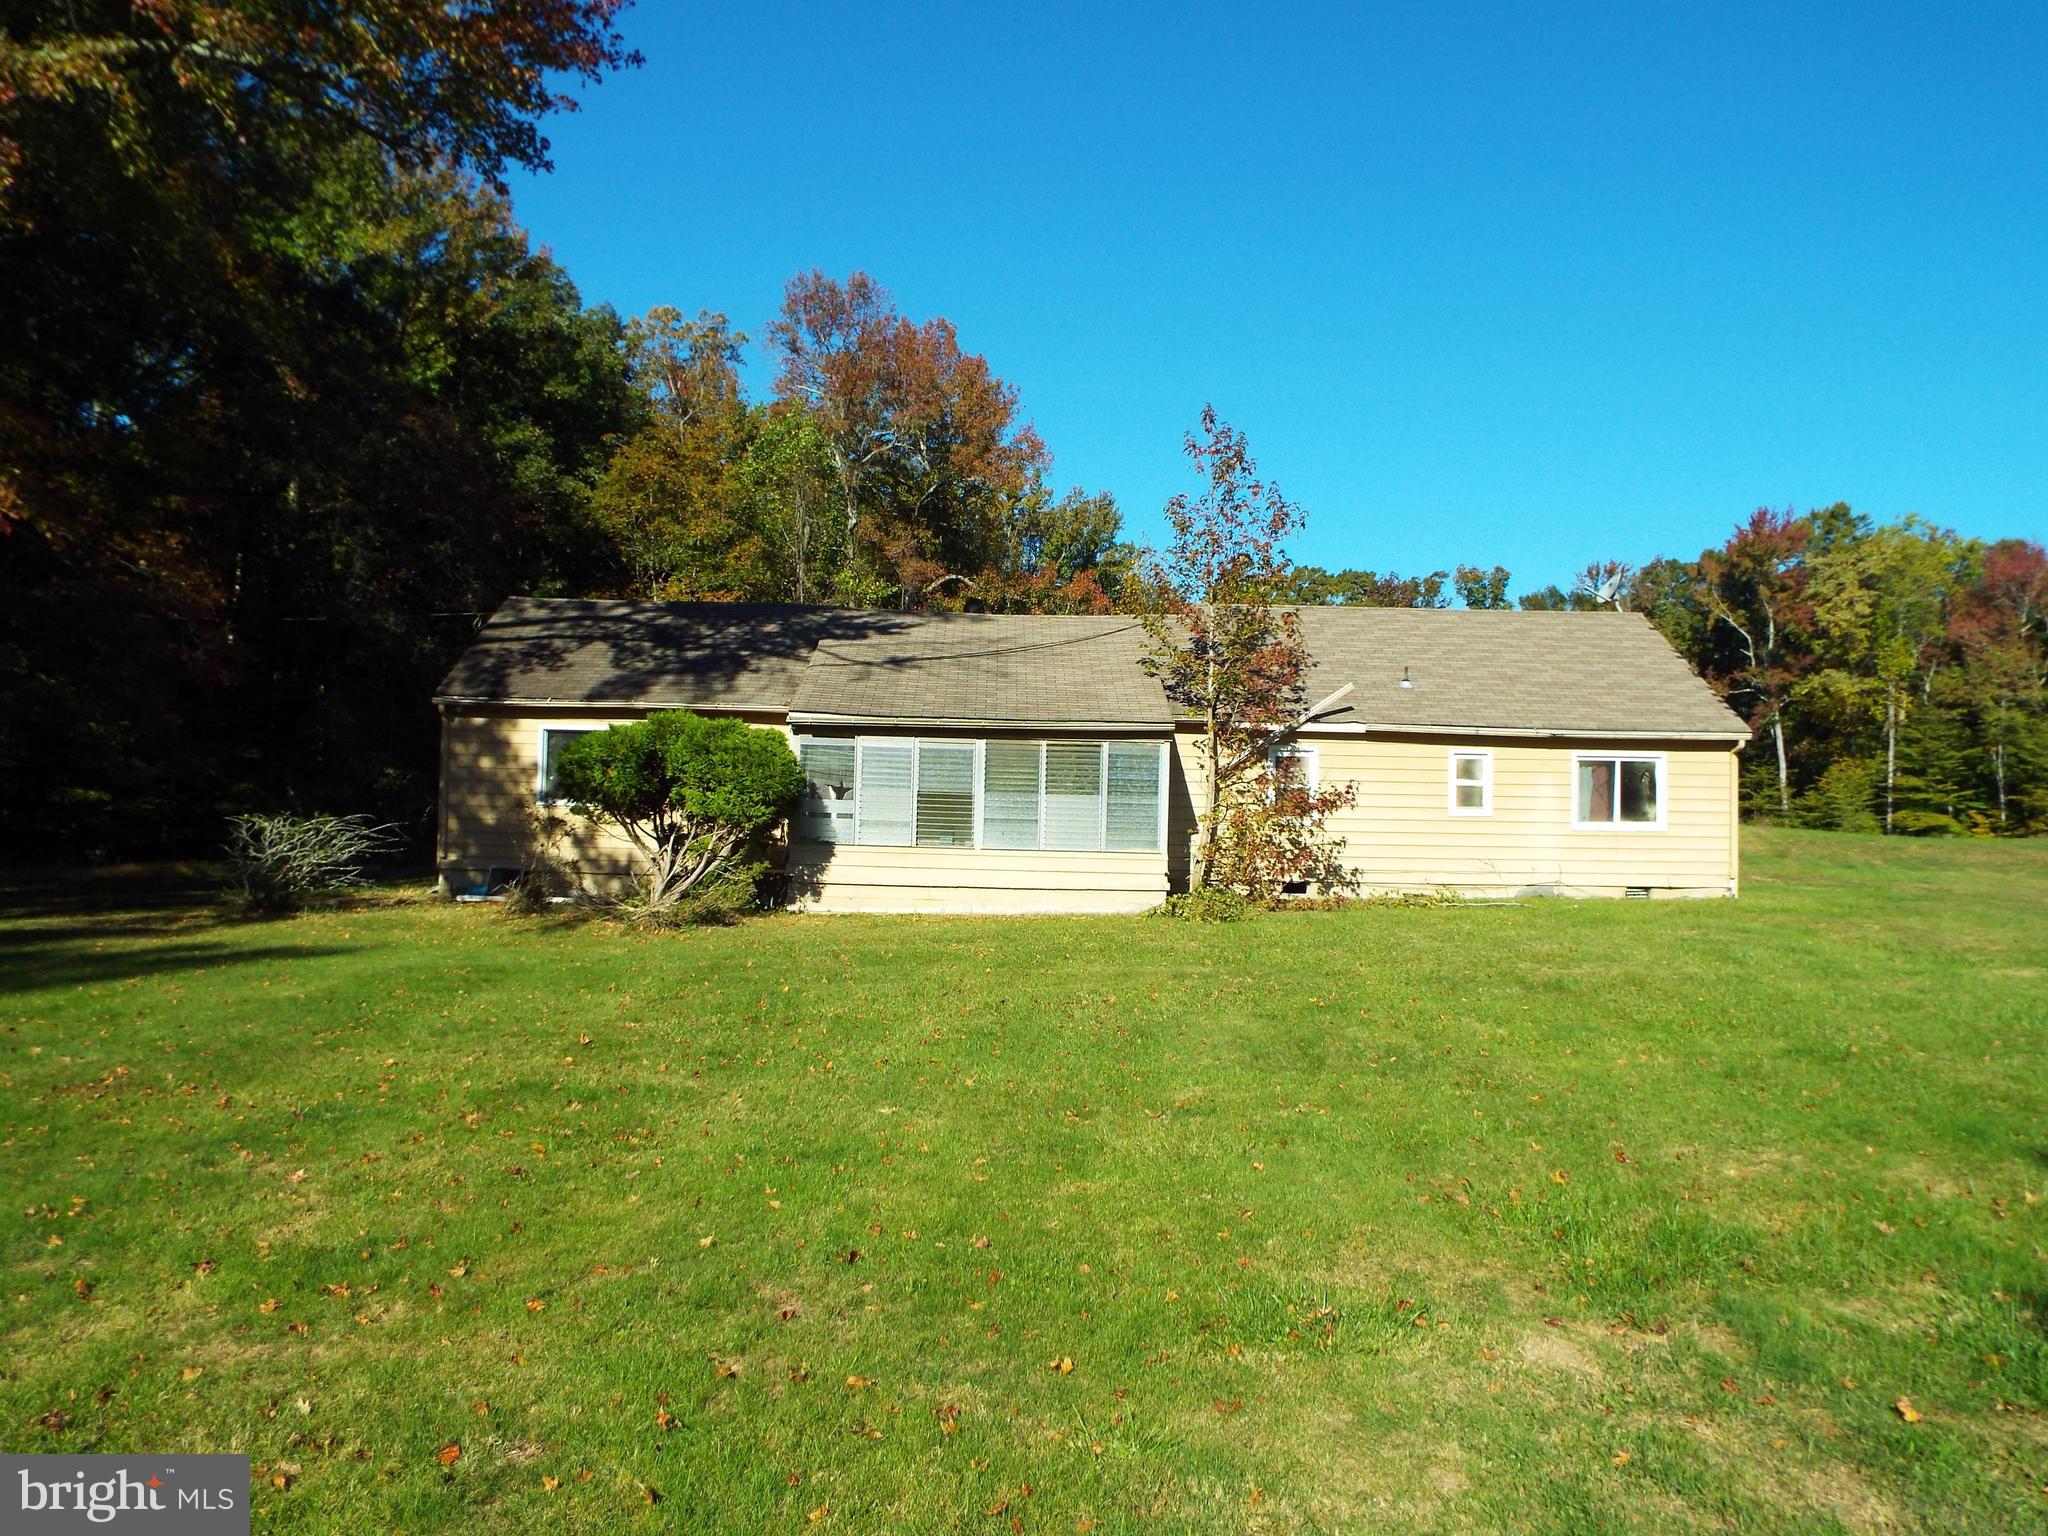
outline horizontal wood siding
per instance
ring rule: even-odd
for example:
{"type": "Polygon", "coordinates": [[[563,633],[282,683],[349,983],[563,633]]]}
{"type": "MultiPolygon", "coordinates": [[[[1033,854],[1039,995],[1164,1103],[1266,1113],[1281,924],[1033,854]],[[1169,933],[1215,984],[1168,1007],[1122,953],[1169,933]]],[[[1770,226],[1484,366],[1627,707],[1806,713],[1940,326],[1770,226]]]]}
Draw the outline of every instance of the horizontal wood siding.
{"type": "Polygon", "coordinates": [[[1303,735],[1318,748],[1318,780],[1325,785],[1349,781],[1359,786],[1356,806],[1332,818],[1331,831],[1347,840],[1343,858],[1367,889],[1451,888],[1488,895],[1553,890],[1563,894],[1621,894],[1627,887],[1648,887],[1653,894],[1727,895],[1735,878],[1737,851],[1732,792],[1737,755],[1725,745],[1617,743],[1610,748],[1619,753],[1661,752],[1666,760],[1663,829],[1590,830],[1573,827],[1575,754],[1603,751],[1601,742],[1540,743],[1511,738],[1361,738],[1303,735]],[[1449,809],[1449,754],[1454,748],[1492,752],[1492,810],[1490,815],[1452,815],[1449,809]]]}

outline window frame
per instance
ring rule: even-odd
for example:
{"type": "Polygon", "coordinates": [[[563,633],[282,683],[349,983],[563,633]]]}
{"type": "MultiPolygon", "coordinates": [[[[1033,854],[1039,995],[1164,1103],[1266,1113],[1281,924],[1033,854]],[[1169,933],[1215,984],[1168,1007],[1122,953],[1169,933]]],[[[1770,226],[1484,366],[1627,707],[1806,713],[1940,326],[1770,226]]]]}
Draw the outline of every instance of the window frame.
{"type": "Polygon", "coordinates": [[[1269,802],[1277,791],[1279,780],[1277,764],[1281,758],[1292,758],[1305,763],[1304,786],[1311,795],[1319,789],[1319,749],[1316,743],[1290,740],[1269,745],[1266,756],[1269,777],[1268,792],[1269,802]]]}
{"type": "Polygon", "coordinates": [[[548,738],[552,734],[568,736],[590,734],[609,729],[609,724],[587,725],[556,722],[540,722],[537,727],[536,742],[536,767],[534,787],[535,804],[549,806],[564,803],[548,782],[549,758],[548,738]]]}
{"type": "Polygon", "coordinates": [[[1569,791],[1573,830],[1607,834],[1661,832],[1668,829],[1669,791],[1668,754],[1660,751],[1591,750],[1572,752],[1569,791]],[[1626,762],[1649,762],[1655,767],[1656,817],[1648,821],[1620,821],[1620,765],[1626,762]],[[1584,807],[1580,801],[1581,764],[1588,762],[1613,762],[1616,766],[1613,791],[1615,819],[1608,821],[1588,821],[1583,819],[1584,807]]]}
{"type": "MultiPolygon", "coordinates": [[[[1494,756],[1491,749],[1453,748],[1447,751],[1447,814],[1458,817],[1487,817],[1493,815],[1494,793],[1494,756]],[[1481,804],[1477,807],[1460,806],[1458,798],[1459,788],[1475,782],[1458,777],[1459,762],[1466,759],[1478,760],[1482,765],[1482,774],[1477,782],[1481,791],[1481,804]]],[[[1577,771],[1574,766],[1574,786],[1577,771]]]]}

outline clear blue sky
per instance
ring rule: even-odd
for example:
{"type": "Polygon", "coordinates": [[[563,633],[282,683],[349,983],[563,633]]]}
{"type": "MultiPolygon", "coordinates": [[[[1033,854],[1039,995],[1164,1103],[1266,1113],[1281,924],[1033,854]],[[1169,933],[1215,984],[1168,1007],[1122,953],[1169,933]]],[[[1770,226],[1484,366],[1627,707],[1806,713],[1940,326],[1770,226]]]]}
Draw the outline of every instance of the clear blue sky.
{"type": "Polygon", "coordinates": [[[1409,572],[1469,562],[1508,564],[1518,590],[1565,578],[1590,559],[1694,554],[1754,507],[1849,502],[1881,519],[1912,510],[1971,535],[2048,535],[2048,5],[1416,5],[1320,8],[787,6],[643,0],[624,21],[647,66],[587,93],[581,114],[550,120],[557,171],[514,186],[518,216],[596,302],[720,310],[757,336],[797,269],[873,273],[914,319],[940,314],[1009,381],[1056,456],[1056,481],[1112,490],[1141,538],[1186,476],[1178,445],[1206,399],[1248,434],[1263,469],[1308,511],[1298,559],[1409,572]]]}

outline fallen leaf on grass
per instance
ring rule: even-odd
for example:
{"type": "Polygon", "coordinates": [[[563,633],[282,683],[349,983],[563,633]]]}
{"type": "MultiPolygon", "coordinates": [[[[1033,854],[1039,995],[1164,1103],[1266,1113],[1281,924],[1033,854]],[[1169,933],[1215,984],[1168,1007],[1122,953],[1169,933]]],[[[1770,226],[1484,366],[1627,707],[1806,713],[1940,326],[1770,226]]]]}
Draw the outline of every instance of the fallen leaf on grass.
{"type": "Polygon", "coordinates": [[[828,1517],[830,1510],[829,1501],[808,1511],[807,1516],[810,1523],[821,1523],[828,1517]]]}
{"type": "Polygon", "coordinates": [[[857,1391],[866,1389],[874,1384],[874,1380],[856,1375],[850,1375],[845,1378],[845,1385],[847,1389],[857,1391]]]}
{"type": "Polygon", "coordinates": [[[546,1302],[538,1298],[529,1298],[525,1304],[528,1311],[536,1314],[544,1310],[546,1302]]]}
{"type": "Polygon", "coordinates": [[[442,1446],[437,1454],[438,1462],[445,1466],[453,1465],[462,1455],[462,1448],[459,1442],[452,1442],[442,1446]]]}
{"type": "Polygon", "coordinates": [[[186,1366],[181,1371],[181,1379],[188,1382],[195,1380],[204,1373],[204,1367],[198,1366],[186,1366]]]}
{"type": "Polygon", "coordinates": [[[1921,1421],[1923,1416],[1917,1411],[1908,1397],[1901,1397],[1894,1404],[1895,1410],[1903,1421],[1910,1424],[1921,1421]]]}
{"type": "Polygon", "coordinates": [[[1612,1457],[1612,1465],[1618,1468],[1627,1465],[1632,1459],[1631,1453],[1625,1449],[1616,1451],[1612,1457]]]}
{"type": "Polygon", "coordinates": [[[560,1477],[543,1474],[540,1479],[541,1488],[545,1492],[552,1493],[560,1488],[560,1477]]]}
{"type": "Polygon", "coordinates": [[[1212,1400],[1212,1409],[1219,1415],[1229,1415],[1238,1412],[1242,1407],[1242,1398],[1237,1398],[1225,1400],[1219,1398],[1212,1400]]]}
{"type": "Polygon", "coordinates": [[[1071,1358],[1062,1356],[1047,1362],[1047,1369],[1062,1375],[1071,1374],[1074,1368],[1074,1364],[1071,1358]]]}
{"type": "Polygon", "coordinates": [[[679,1423],[678,1419],[665,1408],[659,1408],[655,1416],[657,1427],[664,1431],[670,1431],[679,1423]]]}

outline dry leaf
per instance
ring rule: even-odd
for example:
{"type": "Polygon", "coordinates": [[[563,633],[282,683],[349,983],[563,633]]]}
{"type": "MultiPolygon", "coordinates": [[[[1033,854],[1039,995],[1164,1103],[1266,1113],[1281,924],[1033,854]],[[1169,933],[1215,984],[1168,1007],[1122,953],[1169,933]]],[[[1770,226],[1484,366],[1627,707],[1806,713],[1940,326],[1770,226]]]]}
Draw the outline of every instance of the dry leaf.
{"type": "Polygon", "coordinates": [[[455,1278],[463,1278],[468,1272],[468,1264],[466,1260],[451,1267],[447,1270],[448,1275],[455,1278]]]}
{"type": "Polygon", "coordinates": [[[538,1313],[544,1310],[546,1303],[538,1298],[529,1298],[525,1304],[529,1313],[538,1313]]]}
{"type": "Polygon", "coordinates": [[[277,1298],[271,1297],[265,1299],[259,1306],[258,1311],[266,1315],[273,1313],[277,1310],[280,1304],[277,1298]]]}
{"type": "Polygon", "coordinates": [[[1916,1410],[1909,1397],[1901,1397],[1894,1404],[1895,1409],[1903,1421],[1909,1424],[1919,1422],[1923,1416],[1916,1410]]]}
{"type": "Polygon", "coordinates": [[[438,1456],[438,1461],[445,1466],[451,1465],[459,1459],[462,1453],[461,1445],[457,1442],[450,1442],[439,1449],[438,1456]]]}
{"type": "Polygon", "coordinates": [[[808,1511],[807,1518],[812,1523],[820,1523],[828,1517],[830,1510],[829,1501],[808,1511]]]}
{"type": "Polygon", "coordinates": [[[1047,1369],[1063,1375],[1071,1373],[1075,1367],[1071,1358],[1063,1356],[1047,1362],[1047,1369]]]}
{"type": "Polygon", "coordinates": [[[181,1379],[188,1382],[195,1380],[203,1374],[205,1367],[197,1366],[186,1366],[181,1371],[181,1379]]]}
{"type": "Polygon", "coordinates": [[[850,1390],[859,1391],[874,1385],[874,1380],[857,1375],[850,1375],[845,1378],[845,1386],[850,1390]]]}
{"type": "Polygon", "coordinates": [[[543,1474],[540,1481],[543,1492],[554,1492],[560,1488],[560,1477],[543,1474]]]}

